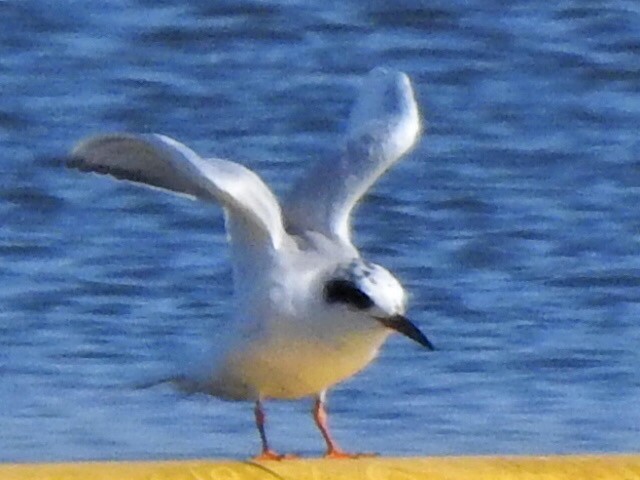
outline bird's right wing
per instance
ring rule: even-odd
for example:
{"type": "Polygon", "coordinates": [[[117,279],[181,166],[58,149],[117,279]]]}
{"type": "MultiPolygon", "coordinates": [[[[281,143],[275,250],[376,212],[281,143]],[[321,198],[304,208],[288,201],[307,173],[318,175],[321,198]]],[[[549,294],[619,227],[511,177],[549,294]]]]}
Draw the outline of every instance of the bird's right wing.
{"type": "Polygon", "coordinates": [[[68,166],[79,170],[111,175],[116,178],[155,187],[202,200],[219,202],[225,209],[227,228],[234,251],[234,263],[243,263],[242,259],[246,257],[256,258],[268,256],[270,250],[279,250],[285,235],[280,207],[276,198],[271,191],[254,172],[234,162],[220,159],[203,159],[185,145],[165,136],[154,134],[147,135],[131,134],[109,134],[90,137],[78,143],[72,151],[68,166]]]}

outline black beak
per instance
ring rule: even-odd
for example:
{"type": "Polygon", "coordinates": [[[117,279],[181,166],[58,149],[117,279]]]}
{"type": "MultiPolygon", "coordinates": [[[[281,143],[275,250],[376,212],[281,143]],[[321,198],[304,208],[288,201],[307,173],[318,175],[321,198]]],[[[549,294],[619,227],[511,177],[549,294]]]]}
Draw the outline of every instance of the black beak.
{"type": "Polygon", "coordinates": [[[434,350],[434,346],[432,344],[419,328],[414,325],[409,319],[401,315],[395,315],[390,317],[384,318],[376,317],[379,322],[386,327],[396,331],[415,341],[429,350],[434,350]]]}

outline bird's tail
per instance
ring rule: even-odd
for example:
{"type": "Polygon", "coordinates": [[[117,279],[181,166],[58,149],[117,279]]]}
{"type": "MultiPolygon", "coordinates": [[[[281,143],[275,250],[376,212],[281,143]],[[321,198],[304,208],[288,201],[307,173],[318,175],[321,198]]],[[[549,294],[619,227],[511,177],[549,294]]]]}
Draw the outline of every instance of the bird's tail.
{"type": "Polygon", "coordinates": [[[183,375],[173,375],[139,382],[132,384],[131,388],[135,390],[140,390],[152,388],[160,385],[169,384],[178,390],[186,394],[191,394],[202,391],[202,387],[201,382],[183,375]]]}
{"type": "Polygon", "coordinates": [[[173,376],[166,376],[142,381],[131,384],[130,387],[135,390],[139,390],[152,388],[160,385],[167,384],[173,384],[179,381],[179,377],[173,376]]]}

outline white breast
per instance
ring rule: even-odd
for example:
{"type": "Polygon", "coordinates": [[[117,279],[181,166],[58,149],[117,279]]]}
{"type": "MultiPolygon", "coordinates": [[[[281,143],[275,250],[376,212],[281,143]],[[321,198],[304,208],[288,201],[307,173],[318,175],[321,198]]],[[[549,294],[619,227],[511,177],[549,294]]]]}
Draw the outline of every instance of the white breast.
{"type": "Polygon", "coordinates": [[[218,366],[211,379],[216,395],[225,397],[242,399],[265,398],[293,399],[316,394],[353,375],[369,364],[375,357],[380,347],[388,335],[388,331],[376,329],[365,334],[361,332],[348,334],[338,338],[312,341],[308,338],[274,334],[271,338],[248,344],[241,348],[236,347],[218,366]]]}

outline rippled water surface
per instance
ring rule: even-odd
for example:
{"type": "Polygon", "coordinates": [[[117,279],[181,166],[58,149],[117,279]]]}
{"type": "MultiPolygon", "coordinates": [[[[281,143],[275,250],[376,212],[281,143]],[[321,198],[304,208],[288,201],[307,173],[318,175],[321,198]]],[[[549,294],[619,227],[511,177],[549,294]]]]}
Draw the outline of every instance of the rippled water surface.
{"type": "MultiPolygon", "coordinates": [[[[361,76],[380,63],[405,71],[412,77],[426,121],[426,135],[417,149],[383,179],[360,207],[354,223],[358,242],[370,258],[393,269],[412,292],[410,315],[440,348],[430,355],[399,337],[389,341],[376,364],[330,394],[335,434],[349,449],[399,454],[552,453],[639,450],[640,444],[640,6],[635,0],[537,2],[533,7],[494,1],[313,2],[299,1],[78,1],[0,1],[0,406],[0,461],[212,457],[246,457],[259,447],[249,404],[178,395],[166,386],[137,391],[132,385],[175,362],[175,352],[223,329],[231,292],[222,217],[218,209],[104,179],[64,170],[59,160],[79,138],[100,131],[162,132],[179,139],[200,152],[236,159],[256,170],[280,193],[309,162],[333,155],[361,76]]],[[[308,415],[309,401],[269,403],[273,447],[312,455],[321,452],[321,441],[308,415]]]]}

